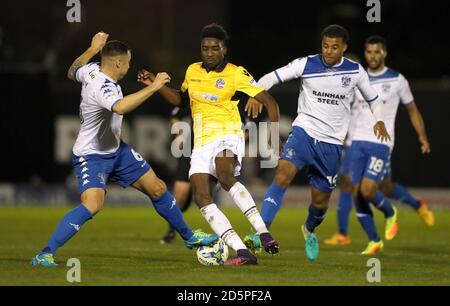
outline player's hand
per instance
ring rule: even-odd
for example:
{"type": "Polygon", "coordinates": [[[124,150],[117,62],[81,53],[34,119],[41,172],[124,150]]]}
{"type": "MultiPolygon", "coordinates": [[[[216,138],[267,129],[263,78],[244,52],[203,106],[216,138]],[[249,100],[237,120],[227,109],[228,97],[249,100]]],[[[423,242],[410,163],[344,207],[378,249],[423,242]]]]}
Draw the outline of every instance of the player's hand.
{"type": "Polygon", "coordinates": [[[421,144],[421,150],[422,154],[427,154],[431,152],[430,144],[429,143],[426,139],[420,138],[419,137],[419,141],[421,144]]]}
{"type": "Polygon", "coordinates": [[[101,51],[101,50],[106,43],[107,40],[109,36],[110,35],[101,31],[94,35],[91,42],[91,48],[97,52],[101,51]]]}
{"type": "Polygon", "coordinates": [[[247,116],[253,118],[253,119],[258,117],[258,115],[262,112],[263,106],[263,104],[259,102],[259,101],[255,99],[250,97],[248,100],[244,110],[247,112],[247,116]]]}
{"type": "Polygon", "coordinates": [[[378,137],[376,138],[382,142],[389,140],[391,140],[391,138],[389,134],[386,129],[385,125],[383,121],[377,121],[373,128],[374,132],[374,134],[378,137]]]}
{"type": "Polygon", "coordinates": [[[137,81],[146,85],[148,85],[147,86],[152,84],[156,76],[151,72],[148,71],[144,69],[140,69],[137,76],[137,81]]]}
{"type": "Polygon", "coordinates": [[[171,80],[170,76],[167,73],[163,72],[157,74],[154,80],[151,84],[150,86],[153,86],[154,90],[157,91],[162,88],[165,84],[169,83],[171,80]]]}

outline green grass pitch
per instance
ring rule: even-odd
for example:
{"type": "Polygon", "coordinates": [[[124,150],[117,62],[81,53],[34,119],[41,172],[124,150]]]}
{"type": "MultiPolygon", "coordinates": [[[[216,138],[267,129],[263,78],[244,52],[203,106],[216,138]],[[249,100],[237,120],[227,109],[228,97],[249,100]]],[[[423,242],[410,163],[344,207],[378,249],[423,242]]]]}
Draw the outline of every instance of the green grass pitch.
{"type": "MultiPolygon", "coordinates": [[[[159,240],[167,228],[164,220],[150,207],[120,208],[106,208],[92,220],[88,222],[76,236],[57,253],[56,260],[60,265],[56,268],[32,267],[29,263],[31,258],[44,246],[55,227],[68,208],[0,208],[0,285],[73,285],[66,280],[67,270],[66,262],[70,257],[78,258],[81,263],[81,285],[229,285],[233,286],[264,285],[375,285],[366,281],[367,271],[371,268],[366,266],[368,258],[358,254],[366,247],[367,241],[353,213],[350,224],[350,232],[353,242],[350,246],[328,247],[322,241],[336,231],[336,217],[334,209],[330,209],[324,222],[317,230],[320,246],[319,260],[312,263],[307,261],[304,251],[304,242],[299,229],[306,216],[306,208],[282,208],[272,228],[273,235],[279,240],[281,251],[280,256],[260,255],[258,266],[224,267],[205,267],[198,263],[195,252],[184,247],[180,238],[170,245],[160,245],[159,240]]],[[[416,213],[406,207],[400,207],[399,216],[400,228],[398,236],[392,241],[385,241],[385,251],[378,256],[381,263],[381,285],[450,285],[450,211],[444,210],[436,211],[436,225],[431,229],[426,228],[416,213]]],[[[249,232],[250,225],[238,209],[225,209],[226,214],[241,237],[249,232]]],[[[192,207],[185,215],[187,222],[193,227],[211,231],[196,207],[192,207]]],[[[383,217],[377,211],[375,215],[379,232],[383,232],[383,217]]],[[[230,249],[230,256],[235,254],[230,249]]]]}

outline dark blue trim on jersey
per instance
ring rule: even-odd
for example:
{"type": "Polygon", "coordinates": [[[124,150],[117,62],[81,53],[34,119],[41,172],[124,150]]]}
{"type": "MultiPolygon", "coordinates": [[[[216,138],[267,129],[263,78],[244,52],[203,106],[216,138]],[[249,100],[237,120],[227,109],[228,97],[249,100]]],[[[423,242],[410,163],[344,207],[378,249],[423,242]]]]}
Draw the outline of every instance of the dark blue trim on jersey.
{"type": "Polygon", "coordinates": [[[330,77],[338,75],[342,75],[357,74],[359,73],[359,71],[357,72],[343,72],[330,74],[326,74],[311,76],[302,76],[303,79],[311,78],[324,77],[330,77]]]}
{"type": "Polygon", "coordinates": [[[329,66],[323,61],[321,53],[316,55],[307,57],[307,61],[302,75],[303,76],[311,74],[317,74],[324,73],[339,72],[352,71],[359,70],[359,64],[349,60],[344,57],[342,62],[339,66],[333,67],[334,66],[329,66]]]}
{"type": "Polygon", "coordinates": [[[391,78],[397,78],[400,74],[400,73],[390,68],[388,68],[383,74],[375,76],[373,76],[368,73],[369,79],[370,81],[374,81],[379,80],[391,78]]]}
{"type": "Polygon", "coordinates": [[[372,102],[378,98],[378,95],[376,95],[373,99],[367,100],[365,101],[369,103],[372,102]]]}
{"type": "Polygon", "coordinates": [[[117,82],[115,82],[105,78],[104,84],[112,83],[113,84],[117,86],[117,82]]]}
{"type": "Polygon", "coordinates": [[[79,81],[76,76],[76,72],[77,73],[79,69],[85,66],[90,67],[88,66],[95,65],[99,66],[100,63],[98,62],[92,62],[90,63],[89,63],[85,65],[81,65],[79,66],[74,70],[72,75],[75,80],[79,81]]]}
{"type": "Polygon", "coordinates": [[[414,99],[410,100],[412,101],[407,102],[403,102],[401,103],[406,105],[414,102],[414,99]]]}
{"type": "Polygon", "coordinates": [[[281,82],[282,84],[282,81],[279,75],[276,70],[274,72],[280,84],[281,82]]]}
{"type": "Polygon", "coordinates": [[[121,100],[124,98],[121,98],[117,100],[112,104],[111,109],[111,111],[114,112],[113,109],[116,104],[121,100]]]}
{"type": "Polygon", "coordinates": [[[76,67],[77,68],[73,71],[72,76],[74,79],[75,80],[79,81],[78,80],[77,78],[76,75],[78,71],[82,66],[81,64],[80,66],[76,67]]]}

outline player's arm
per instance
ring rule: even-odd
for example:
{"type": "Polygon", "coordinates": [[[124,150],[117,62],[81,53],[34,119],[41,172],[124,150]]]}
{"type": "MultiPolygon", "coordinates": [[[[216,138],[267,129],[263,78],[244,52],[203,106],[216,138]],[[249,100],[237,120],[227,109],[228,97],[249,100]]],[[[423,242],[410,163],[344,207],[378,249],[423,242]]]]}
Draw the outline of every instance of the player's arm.
{"type": "Polygon", "coordinates": [[[264,90],[256,95],[254,98],[256,100],[260,103],[266,108],[270,122],[279,122],[280,114],[278,105],[276,101],[268,92],[264,90]]]}
{"type": "MultiPolygon", "coordinates": [[[[175,106],[182,106],[183,102],[183,100],[182,95],[181,95],[179,90],[176,90],[164,85],[158,91],[167,102],[175,106]]],[[[156,76],[152,73],[146,70],[143,69],[138,72],[138,82],[140,82],[146,85],[150,85],[154,80],[156,76]]]]}
{"type": "MultiPolygon", "coordinates": [[[[294,60],[287,65],[279,68],[261,77],[257,83],[267,91],[271,89],[275,85],[289,81],[295,79],[300,78],[303,73],[307,61],[307,57],[299,58],[294,60]]],[[[245,112],[246,110],[248,116],[253,118],[257,118],[262,111],[263,105],[253,98],[249,98],[245,107],[245,112]]]]}
{"type": "Polygon", "coordinates": [[[256,96],[253,98],[264,106],[268,114],[269,119],[271,123],[270,131],[272,131],[275,127],[275,133],[278,137],[277,138],[278,144],[274,143],[272,137],[272,132],[269,133],[270,139],[269,137],[269,142],[274,148],[278,149],[278,153],[281,154],[282,148],[282,143],[279,137],[279,124],[280,116],[278,104],[274,98],[265,90],[256,95],[256,96]]]}
{"type": "Polygon", "coordinates": [[[380,141],[392,140],[385,126],[383,118],[384,117],[383,112],[384,103],[379,97],[377,93],[374,88],[370,84],[369,79],[366,71],[359,64],[360,74],[360,78],[358,81],[357,86],[366,102],[368,103],[371,110],[376,120],[376,122],[373,128],[374,133],[380,141]]]}
{"type": "Polygon", "coordinates": [[[405,105],[405,106],[409,114],[410,120],[419,138],[419,142],[421,143],[421,150],[423,154],[430,153],[431,151],[430,145],[426,134],[424,121],[422,116],[419,110],[414,102],[406,104],[405,105]]]}
{"type": "Polygon", "coordinates": [[[170,82],[170,76],[166,73],[158,73],[152,83],[141,90],[135,93],[129,95],[123,98],[114,104],[112,108],[112,111],[120,115],[122,115],[131,112],[139,106],[146,100],[156,92],[163,86],[169,82],[170,82]]]}
{"type": "Polygon", "coordinates": [[[75,73],[78,68],[87,64],[91,59],[93,57],[99,52],[100,52],[104,45],[105,45],[109,35],[103,32],[98,32],[100,33],[95,34],[92,39],[90,47],[81,55],[75,60],[69,68],[67,73],[67,77],[71,80],[76,81],[75,77],[75,73]]]}

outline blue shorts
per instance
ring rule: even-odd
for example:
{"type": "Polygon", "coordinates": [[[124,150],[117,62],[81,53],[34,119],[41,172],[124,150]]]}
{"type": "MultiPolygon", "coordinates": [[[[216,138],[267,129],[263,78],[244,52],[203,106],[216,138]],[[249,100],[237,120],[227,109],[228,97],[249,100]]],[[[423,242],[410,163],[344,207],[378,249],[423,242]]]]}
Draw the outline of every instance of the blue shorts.
{"type": "Polygon", "coordinates": [[[292,162],[300,169],[302,169],[306,166],[308,166],[307,173],[311,184],[320,191],[330,193],[336,186],[337,175],[339,170],[340,158],[342,149],[342,145],[339,145],[322,142],[309,136],[303,129],[297,126],[294,126],[292,131],[288,138],[283,151],[280,157],[281,160],[286,160],[292,162]]]}
{"type": "Polygon", "coordinates": [[[339,174],[342,176],[349,176],[351,173],[351,167],[350,169],[351,162],[351,158],[352,150],[350,145],[349,147],[345,147],[342,151],[341,156],[341,163],[340,170],[339,174]]]}
{"type": "Polygon", "coordinates": [[[72,163],[75,171],[79,186],[80,194],[90,188],[101,188],[106,189],[107,182],[113,182],[119,184],[124,189],[136,181],[151,169],[148,163],[126,143],[122,142],[116,152],[109,154],[91,154],[83,156],[72,155],[72,163]]]}
{"type": "Polygon", "coordinates": [[[352,152],[350,160],[351,166],[350,165],[352,185],[359,184],[363,178],[368,178],[380,183],[384,178],[389,165],[390,155],[390,148],[386,145],[364,141],[352,141],[352,152]]]}
{"type": "Polygon", "coordinates": [[[392,178],[392,174],[391,161],[391,157],[389,157],[388,162],[386,164],[385,174],[383,180],[390,179],[392,178]]]}

